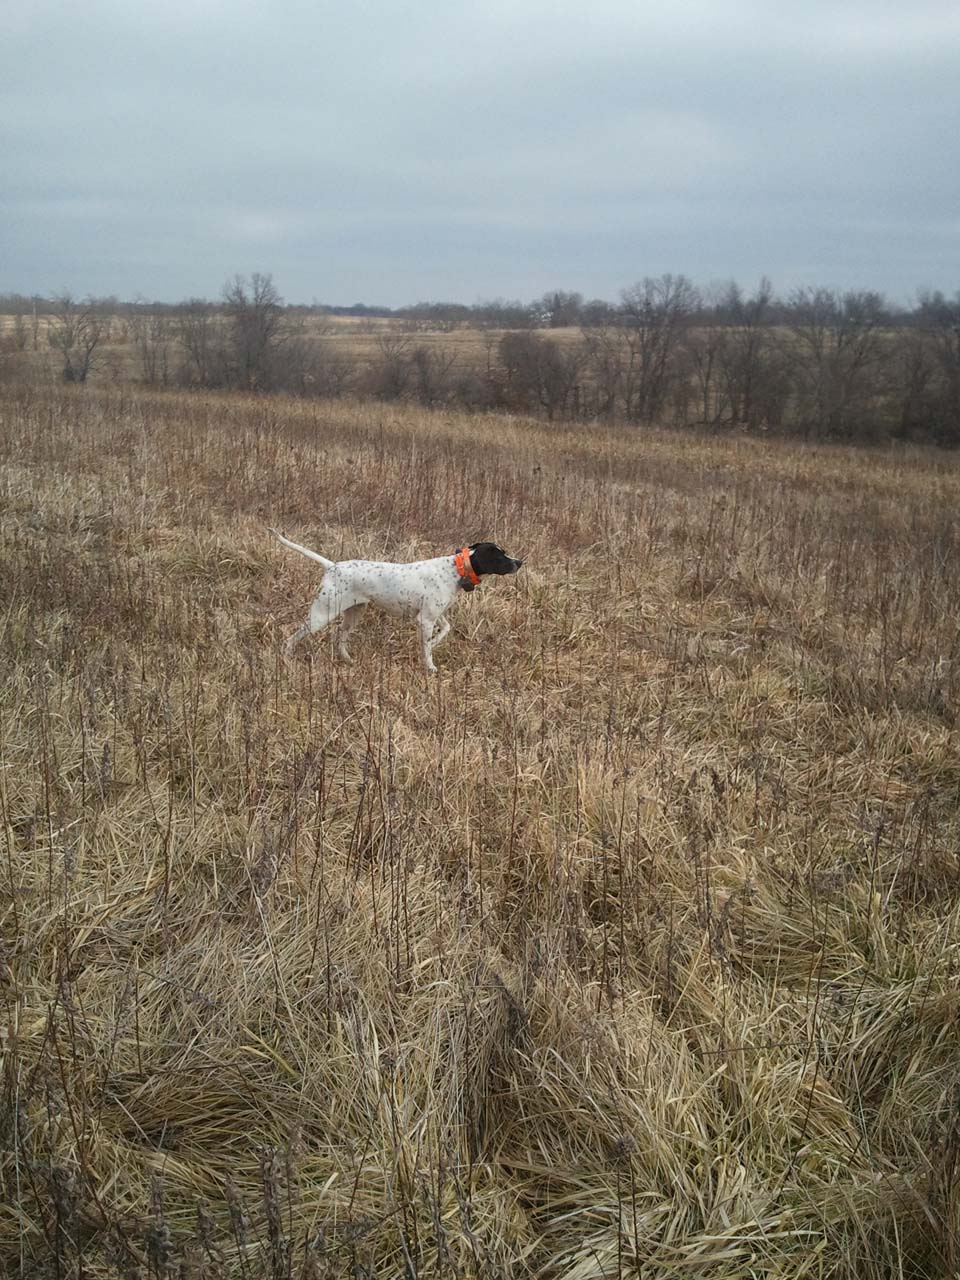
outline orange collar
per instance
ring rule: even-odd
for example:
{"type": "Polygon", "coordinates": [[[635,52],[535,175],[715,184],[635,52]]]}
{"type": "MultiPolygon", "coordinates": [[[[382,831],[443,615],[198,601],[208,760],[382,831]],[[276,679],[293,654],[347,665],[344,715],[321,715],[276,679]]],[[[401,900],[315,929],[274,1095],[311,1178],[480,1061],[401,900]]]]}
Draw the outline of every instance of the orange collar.
{"type": "Polygon", "coordinates": [[[479,585],[480,579],[473,569],[470,559],[470,547],[465,547],[455,555],[454,561],[459,577],[472,587],[479,585]]]}

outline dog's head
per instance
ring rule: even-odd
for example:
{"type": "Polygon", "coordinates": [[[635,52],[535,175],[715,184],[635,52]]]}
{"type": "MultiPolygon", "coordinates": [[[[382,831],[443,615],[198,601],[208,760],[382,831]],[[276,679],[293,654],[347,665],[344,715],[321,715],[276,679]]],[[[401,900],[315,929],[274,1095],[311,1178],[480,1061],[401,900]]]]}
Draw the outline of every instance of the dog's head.
{"type": "Polygon", "coordinates": [[[497,544],[489,542],[480,542],[469,546],[471,564],[477,576],[490,575],[506,575],[518,572],[523,563],[521,559],[511,557],[497,544]]]}

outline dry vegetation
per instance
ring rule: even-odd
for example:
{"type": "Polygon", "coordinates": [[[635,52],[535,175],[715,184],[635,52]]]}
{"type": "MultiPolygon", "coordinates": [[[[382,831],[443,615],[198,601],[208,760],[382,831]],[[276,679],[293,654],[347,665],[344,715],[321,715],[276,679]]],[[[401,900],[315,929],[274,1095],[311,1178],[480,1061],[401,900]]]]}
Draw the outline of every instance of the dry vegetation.
{"type": "Polygon", "coordinates": [[[766,280],[748,297],[734,284],[704,294],[682,276],[647,277],[622,293],[620,305],[581,302],[578,295],[555,294],[534,304],[479,304],[475,309],[429,303],[387,316],[348,318],[284,304],[270,277],[258,273],[229,282],[218,305],[194,298],[174,306],[102,299],[0,297],[12,314],[0,318],[0,383],[28,385],[63,383],[288,394],[309,399],[358,399],[469,413],[495,412],[590,424],[601,422],[743,431],[844,443],[918,443],[960,448],[960,296],[951,302],[940,292],[922,296],[912,311],[888,307],[879,294],[806,288],[779,300],[766,280]]]}
{"type": "Polygon", "coordinates": [[[925,1277],[956,1272],[960,1221],[960,756],[954,722],[960,689],[960,466],[954,457],[916,450],[870,452],[369,406],[90,387],[7,389],[0,404],[2,463],[2,1049],[0,1268],[27,1276],[384,1277],[925,1277]],[[283,662],[277,642],[301,620],[315,576],[264,534],[269,523],[329,553],[414,559],[490,535],[529,561],[518,579],[489,584],[459,605],[433,680],[420,673],[412,628],[368,619],[346,669],[318,642],[313,661],[283,662]]]}
{"type": "MultiPolygon", "coordinates": [[[[310,313],[291,319],[309,354],[324,348],[336,362],[353,371],[382,363],[385,339],[405,354],[420,346],[448,360],[458,371],[482,371],[495,357],[496,346],[506,330],[496,327],[482,328],[466,324],[445,328],[379,317],[358,318],[310,313]]],[[[38,316],[36,342],[30,327],[23,350],[17,352],[14,335],[16,316],[0,312],[0,352],[6,350],[9,371],[19,382],[60,381],[62,357],[50,344],[56,321],[49,315],[38,316]]],[[[129,318],[123,314],[122,304],[117,304],[115,313],[109,314],[88,381],[100,386],[139,382],[143,374],[129,318]]],[[[579,328],[550,329],[550,338],[570,347],[580,339],[579,328]]],[[[173,363],[176,345],[170,322],[166,339],[173,363]]]]}

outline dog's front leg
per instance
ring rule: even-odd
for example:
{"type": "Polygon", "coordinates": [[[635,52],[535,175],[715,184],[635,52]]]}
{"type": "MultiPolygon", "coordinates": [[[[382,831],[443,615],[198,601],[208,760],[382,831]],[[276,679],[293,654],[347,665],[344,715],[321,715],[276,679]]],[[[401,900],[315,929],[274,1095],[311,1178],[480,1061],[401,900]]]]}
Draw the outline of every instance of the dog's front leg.
{"type": "Polygon", "coordinates": [[[450,624],[445,617],[439,620],[439,627],[436,631],[431,640],[431,655],[434,650],[450,631],[450,624]]]}
{"type": "Polygon", "coordinates": [[[432,649],[436,642],[432,639],[437,620],[434,615],[421,613],[418,617],[418,624],[423,664],[428,672],[435,673],[437,669],[432,658],[432,649]]]}

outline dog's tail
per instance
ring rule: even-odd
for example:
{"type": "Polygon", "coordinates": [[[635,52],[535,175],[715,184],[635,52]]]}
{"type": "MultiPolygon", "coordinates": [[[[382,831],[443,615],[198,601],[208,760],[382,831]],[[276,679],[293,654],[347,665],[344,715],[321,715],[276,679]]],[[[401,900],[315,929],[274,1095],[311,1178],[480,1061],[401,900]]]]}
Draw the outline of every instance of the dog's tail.
{"type": "Polygon", "coordinates": [[[299,552],[303,555],[321,564],[326,568],[330,568],[334,567],[334,562],[303,546],[287,538],[276,529],[270,528],[269,532],[273,533],[283,544],[299,552]]]}

